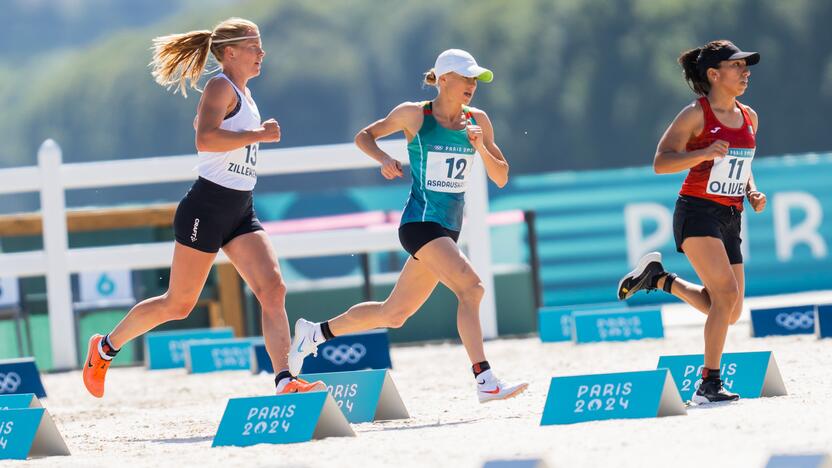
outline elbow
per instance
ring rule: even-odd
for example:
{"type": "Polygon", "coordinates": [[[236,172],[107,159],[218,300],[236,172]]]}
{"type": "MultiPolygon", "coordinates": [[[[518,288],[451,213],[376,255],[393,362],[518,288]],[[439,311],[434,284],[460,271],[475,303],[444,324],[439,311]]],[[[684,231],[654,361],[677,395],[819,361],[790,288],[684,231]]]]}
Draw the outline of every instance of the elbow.
{"type": "Polygon", "coordinates": [[[195,139],[195,145],[198,152],[206,152],[210,151],[209,145],[206,137],[203,133],[197,132],[195,139]]]}
{"type": "Polygon", "coordinates": [[[362,129],[355,135],[354,140],[355,145],[359,147],[359,148],[363,147],[363,145],[364,141],[369,134],[366,129],[362,129]]]}
{"type": "Polygon", "coordinates": [[[660,162],[658,157],[656,157],[653,162],[653,169],[655,174],[663,174],[667,173],[666,168],[660,162]]]}

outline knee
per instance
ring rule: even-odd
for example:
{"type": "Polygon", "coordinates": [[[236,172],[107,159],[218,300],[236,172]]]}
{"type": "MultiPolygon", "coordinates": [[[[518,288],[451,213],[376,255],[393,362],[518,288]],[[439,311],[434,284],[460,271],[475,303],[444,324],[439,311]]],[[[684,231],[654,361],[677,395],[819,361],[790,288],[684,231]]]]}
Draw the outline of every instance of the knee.
{"type": "Polygon", "coordinates": [[[196,297],[173,296],[169,294],[165,296],[165,306],[164,310],[166,315],[165,320],[181,320],[187,318],[195,306],[197,301],[196,297]]]}
{"type": "Polygon", "coordinates": [[[713,305],[717,306],[716,309],[717,313],[724,314],[725,318],[735,322],[734,318],[737,314],[738,306],[741,310],[742,303],[738,286],[735,280],[731,279],[725,281],[716,287],[709,290],[709,294],[713,305]]]}
{"type": "Polygon", "coordinates": [[[485,291],[484,287],[478,277],[477,281],[473,282],[456,292],[458,300],[463,303],[474,304],[479,304],[484,296],[485,291]]]}
{"type": "Polygon", "coordinates": [[[744,302],[742,297],[739,297],[736,302],[730,318],[730,324],[733,325],[737,323],[742,314],[743,302],[744,302]]]}
{"type": "Polygon", "coordinates": [[[277,303],[283,303],[285,300],[287,289],[285,283],[280,275],[276,271],[273,276],[267,280],[254,286],[252,290],[255,296],[262,305],[265,306],[277,303]]]}
{"type": "Polygon", "coordinates": [[[402,327],[415,311],[404,307],[398,307],[394,308],[389,308],[384,311],[385,322],[384,325],[387,328],[398,328],[402,327]]]}

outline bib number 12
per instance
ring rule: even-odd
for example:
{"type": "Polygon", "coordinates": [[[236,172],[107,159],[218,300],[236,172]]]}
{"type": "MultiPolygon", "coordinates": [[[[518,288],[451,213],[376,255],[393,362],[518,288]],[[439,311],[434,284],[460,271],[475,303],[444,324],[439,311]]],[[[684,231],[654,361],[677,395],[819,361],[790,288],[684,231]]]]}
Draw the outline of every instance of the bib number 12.
{"type": "Polygon", "coordinates": [[[460,180],[464,179],[464,175],[465,169],[467,165],[467,160],[463,158],[458,159],[452,158],[447,158],[445,161],[448,166],[447,178],[451,179],[451,178],[460,180]],[[457,175],[453,175],[454,167],[457,171],[457,175]]]}

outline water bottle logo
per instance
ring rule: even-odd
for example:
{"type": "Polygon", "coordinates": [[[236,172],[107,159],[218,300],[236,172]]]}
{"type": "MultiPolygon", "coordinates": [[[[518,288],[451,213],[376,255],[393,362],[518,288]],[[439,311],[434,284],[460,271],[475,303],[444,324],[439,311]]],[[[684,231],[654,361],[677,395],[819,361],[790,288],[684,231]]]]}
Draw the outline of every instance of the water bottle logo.
{"type": "Polygon", "coordinates": [[[116,285],[114,281],[104,272],[100,277],[98,281],[96,286],[98,293],[104,296],[108,296],[112,295],[115,290],[116,285]]]}

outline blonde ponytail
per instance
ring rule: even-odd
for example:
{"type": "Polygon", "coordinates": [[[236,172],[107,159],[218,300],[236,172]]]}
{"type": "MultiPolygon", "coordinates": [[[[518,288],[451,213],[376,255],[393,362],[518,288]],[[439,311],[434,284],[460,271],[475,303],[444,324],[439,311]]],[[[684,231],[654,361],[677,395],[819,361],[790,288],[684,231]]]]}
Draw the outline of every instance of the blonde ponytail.
{"type": "Polygon", "coordinates": [[[221,63],[223,49],[233,44],[233,39],[238,38],[242,39],[252,35],[259,35],[258,27],[253,22],[239,18],[230,18],[216,25],[213,31],[205,30],[192,31],[181,34],[175,34],[157,37],[153,39],[153,59],[150,64],[152,68],[152,75],[157,83],[169,89],[175,87],[174,92],[179,91],[187,98],[187,87],[199,90],[197,84],[199,79],[205,70],[210,52],[221,63]],[[222,42],[214,45],[213,41],[222,42]]]}
{"type": "Polygon", "coordinates": [[[436,86],[438,82],[435,72],[434,68],[431,68],[431,69],[424,73],[423,83],[428,86],[436,86]]]}

